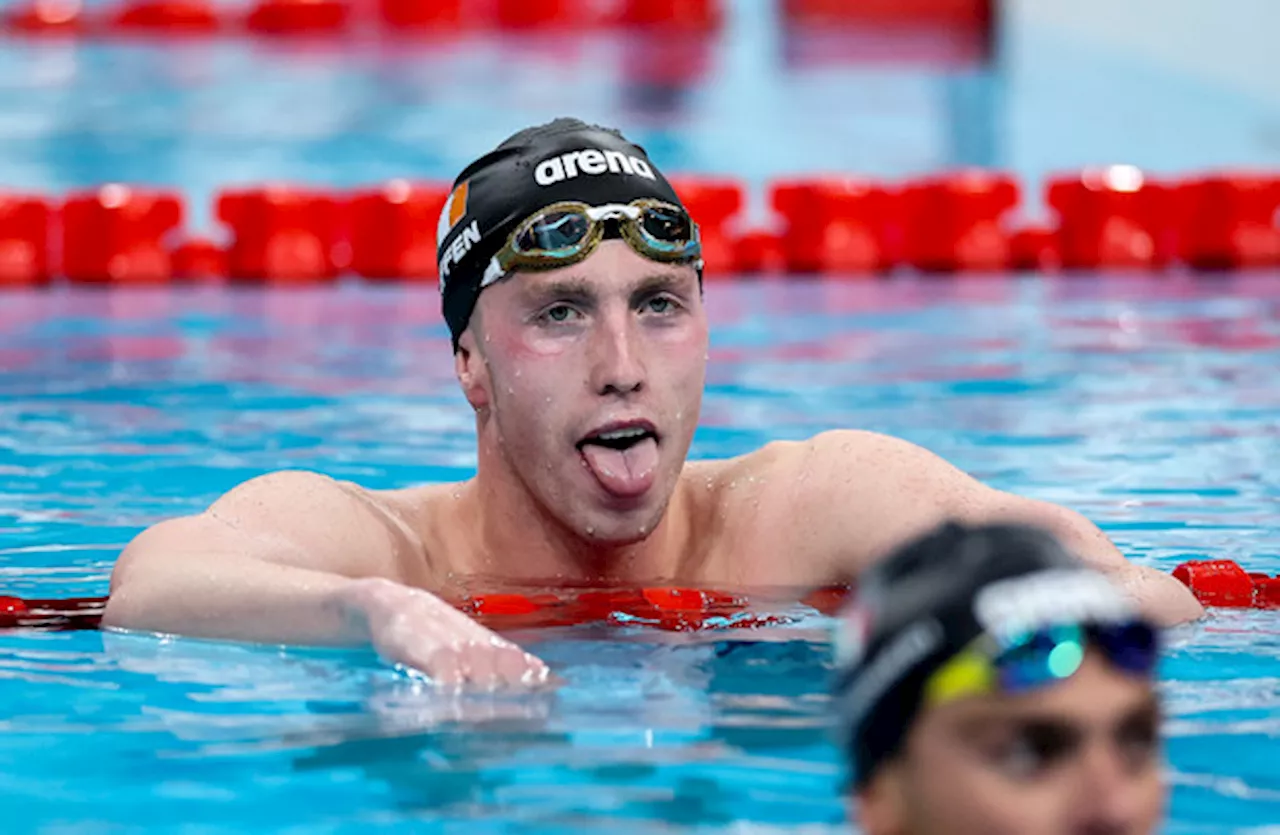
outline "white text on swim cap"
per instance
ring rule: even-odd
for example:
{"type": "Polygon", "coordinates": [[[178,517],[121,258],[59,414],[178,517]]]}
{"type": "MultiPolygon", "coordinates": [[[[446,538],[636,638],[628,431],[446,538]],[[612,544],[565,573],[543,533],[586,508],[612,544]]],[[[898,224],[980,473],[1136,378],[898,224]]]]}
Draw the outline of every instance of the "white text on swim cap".
{"type": "Polygon", "coordinates": [[[444,281],[448,276],[452,266],[457,264],[470,250],[472,246],[480,241],[480,234],[478,221],[472,221],[459,232],[445,252],[439,264],[439,270],[442,288],[444,281]]]}
{"type": "Polygon", "coordinates": [[[1112,582],[1101,573],[1086,569],[1052,569],[990,583],[977,594],[974,601],[974,614],[985,630],[999,639],[1011,638],[1040,628],[1081,623],[1118,623],[1132,618],[1135,613],[1134,607],[1112,582]]]}
{"type": "Polygon", "coordinates": [[[620,173],[644,177],[653,180],[657,178],[646,160],[616,151],[602,151],[595,149],[584,149],[563,154],[541,161],[535,169],[535,181],[541,186],[549,186],[562,181],[575,178],[581,174],[593,176],[609,173],[620,173]]]}
{"type": "Polygon", "coordinates": [[[841,700],[846,710],[844,720],[854,727],[861,722],[887,692],[902,679],[917,665],[941,647],[943,638],[941,626],[936,620],[930,619],[916,623],[901,633],[871,659],[858,675],[841,700]]]}

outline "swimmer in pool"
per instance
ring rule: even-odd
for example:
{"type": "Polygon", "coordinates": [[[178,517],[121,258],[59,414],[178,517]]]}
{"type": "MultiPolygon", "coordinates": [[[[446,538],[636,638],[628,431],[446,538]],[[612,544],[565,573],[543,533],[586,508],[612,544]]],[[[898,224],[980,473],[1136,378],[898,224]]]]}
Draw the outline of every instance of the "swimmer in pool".
{"type": "Polygon", "coordinates": [[[1112,582],[1071,555],[1042,530],[1024,525],[945,525],[914,541],[867,571],[837,621],[835,688],[832,701],[847,762],[849,812],[867,835],[948,835],[1105,833],[1143,835],[1157,831],[1167,800],[1159,733],[1160,709],[1153,676],[1159,653],[1158,630],[1112,582]]]}
{"type": "Polygon", "coordinates": [[[899,544],[950,517],[971,523],[999,519],[1043,525],[1112,576],[1163,623],[1195,619],[1202,609],[1180,582],[1163,572],[1131,565],[1096,527],[1071,509],[990,489],[919,446],[872,432],[835,429],[803,442],[776,442],[736,459],[686,462],[703,395],[709,343],[696,227],[646,152],[616,132],[572,120],[558,120],[515,135],[462,171],[440,218],[438,254],[445,321],[451,330],[457,379],[475,417],[478,463],[474,479],[378,492],[311,472],[286,471],[259,476],[231,490],[202,513],[161,522],[137,535],[115,565],[103,626],[234,640],[375,647],[384,658],[446,682],[497,686],[545,678],[544,664],[451,606],[477,577],[511,581],[717,587],[821,587],[850,581],[899,544]]]}

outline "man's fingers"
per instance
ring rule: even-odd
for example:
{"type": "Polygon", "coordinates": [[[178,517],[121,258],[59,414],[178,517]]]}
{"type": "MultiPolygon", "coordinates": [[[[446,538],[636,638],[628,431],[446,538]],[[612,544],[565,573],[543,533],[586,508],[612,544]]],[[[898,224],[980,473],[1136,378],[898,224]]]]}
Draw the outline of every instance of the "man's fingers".
{"type": "Polygon", "coordinates": [[[549,681],[550,671],[543,662],[433,595],[416,590],[409,596],[400,598],[399,606],[380,612],[381,617],[369,618],[375,646],[386,659],[412,667],[426,675],[432,682],[445,686],[473,685],[483,689],[538,686],[549,681]]]}

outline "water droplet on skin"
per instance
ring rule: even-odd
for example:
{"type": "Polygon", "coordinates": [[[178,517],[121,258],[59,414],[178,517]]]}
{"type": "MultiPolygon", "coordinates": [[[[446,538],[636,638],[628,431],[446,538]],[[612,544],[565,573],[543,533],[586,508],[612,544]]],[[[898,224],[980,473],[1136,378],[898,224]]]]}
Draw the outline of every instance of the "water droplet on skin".
{"type": "Polygon", "coordinates": [[[595,528],[592,526],[588,526],[586,529],[586,534],[589,536],[593,536],[595,532],[595,528]]]}
{"type": "Polygon", "coordinates": [[[639,535],[646,535],[648,532],[648,525],[641,525],[639,528],[639,535]]]}

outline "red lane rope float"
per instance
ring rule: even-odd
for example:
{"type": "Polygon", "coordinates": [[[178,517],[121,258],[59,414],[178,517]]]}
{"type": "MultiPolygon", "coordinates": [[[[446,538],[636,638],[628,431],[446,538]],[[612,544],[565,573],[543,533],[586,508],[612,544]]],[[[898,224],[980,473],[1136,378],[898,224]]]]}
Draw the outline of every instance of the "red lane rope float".
{"type": "Polygon", "coordinates": [[[175,192],[134,188],[112,183],[92,191],[73,193],[62,207],[63,240],[61,269],[68,280],[77,283],[102,284],[154,284],[168,282],[172,276],[170,256],[163,239],[182,224],[184,213],[183,198],[175,192]]]}
{"type": "Polygon", "coordinates": [[[1120,165],[1087,170],[1078,175],[1053,177],[1048,183],[1047,202],[1057,211],[1060,219],[1058,231],[1063,267],[1073,269],[1124,268],[1155,270],[1163,269],[1173,259],[1175,236],[1175,186],[1155,181],[1133,166],[1120,165]]]}
{"type": "MultiPolygon", "coordinates": [[[[451,602],[456,608],[490,627],[500,629],[540,628],[599,623],[651,626],[670,631],[692,631],[717,628],[743,628],[788,622],[789,617],[751,610],[752,602],[748,596],[679,587],[644,587],[633,589],[620,589],[531,594],[500,593],[480,594],[451,602]]],[[[98,628],[108,598],[30,599],[0,595],[0,629],[31,628],[58,630],[84,630],[98,628]]],[[[799,602],[826,614],[833,614],[848,591],[843,587],[829,587],[812,592],[799,602]]]]}
{"type": "Polygon", "coordinates": [[[467,17],[464,13],[461,0],[378,0],[378,12],[381,20],[388,28],[408,32],[420,31],[425,32],[449,31],[460,28],[467,17]]]}
{"type": "Polygon", "coordinates": [[[234,238],[228,252],[228,275],[233,280],[288,284],[326,282],[336,279],[349,262],[349,255],[341,249],[341,231],[345,216],[345,203],[333,194],[309,187],[282,186],[226,191],[217,197],[216,215],[232,230],[234,238]]]}
{"type": "Polygon", "coordinates": [[[25,599],[9,596],[0,596],[0,629],[15,628],[34,628],[52,630],[81,630],[98,628],[106,602],[107,597],[50,599],[25,599]]]}
{"type": "Polygon", "coordinates": [[[1280,265],[1280,232],[1275,223],[1280,208],[1280,176],[1242,173],[1228,176],[1220,175],[1193,179],[1184,186],[1178,212],[1181,231],[1179,257],[1186,263],[1198,268],[1227,270],[1248,267],[1280,265]]]}
{"type": "MultiPolygon", "coordinates": [[[[827,275],[856,280],[905,268],[931,273],[1124,269],[1157,272],[1177,263],[1199,270],[1280,267],[1280,173],[1210,173],[1156,183],[1132,166],[1114,166],[1051,178],[1043,192],[1054,216],[1049,224],[1020,222],[1015,214],[1022,189],[1012,176],[995,171],[967,170],[891,184],[851,175],[774,180],[764,193],[777,228],[754,228],[743,225],[750,194],[742,181],[726,177],[676,176],[671,180],[701,227],[707,276],[713,279],[761,273],[827,275]]],[[[216,195],[214,216],[226,226],[228,245],[190,235],[183,227],[186,210],[181,193],[114,183],[68,195],[62,202],[43,196],[0,192],[0,287],[41,285],[60,275],[75,283],[136,284],[205,279],[260,283],[326,283],[350,272],[367,280],[435,280],[438,215],[451,183],[395,180],[350,191],[280,184],[226,190],[216,195]],[[59,252],[50,253],[51,241],[61,239],[59,252]]]]}
{"type": "Polygon", "coordinates": [[[1237,608],[1280,608],[1280,578],[1256,572],[1249,572],[1232,560],[1199,560],[1184,562],[1173,571],[1173,576],[1188,586],[1202,604],[1214,607],[1237,608]]]}
{"type": "Polygon", "coordinates": [[[205,0],[120,0],[106,7],[86,8],[81,0],[25,0],[4,12],[0,25],[9,32],[32,35],[120,36],[144,35],[159,37],[248,33],[268,37],[340,37],[374,22],[391,31],[459,32],[465,30],[551,30],[577,33],[607,27],[641,31],[660,26],[664,33],[704,33],[718,28],[723,20],[722,0],[615,0],[603,4],[589,0],[376,0],[371,15],[364,4],[350,0],[257,0],[243,9],[205,0]]]}
{"type": "MultiPolygon", "coordinates": [[[[669,631],[694,631],[730,628],[748,628],[789,622],[791,617],[754,609],[751,596],[683,587],[654,586],[624,589],[549,592],[534,594],[506,593],[479,594],[450,602],[461,611],[492,628],[505,630],[573,626],[592,623],[650,626],[669,631]]],[[[1280,609],[1280,577],[1247,571],[1231,560],[1202,560],[1183,562],[1171,574],[1186,585],[1205,607],[1280,609]]],[[[97,629],[108,598],[28,599],[0,595],[0,629],[31,628],[58,630],[97,629]]],[[[798,602],[827,615],[835,614],[850,592],[847,586],[830,586],[813,591],[798,602]]]]}
{"type": "Polygon", "coordinates": [[[904,261],[918,270],[928,273],[978,270],[993,272],[1006,270],[1010,265],[1010,234],[1005,224],[1005,216],[1018,205],[1020,196],[1019,185],[1011,175],[981,170],[971,170],[909,183],[901,197],[904,261]]]}
{"type": "Polygon", "coordinates": [[[40,197],[19,195],[0,195],[0,288],[48,284],[52,274],[49,249],[49,234],[52,211],[47,201],[40,197]]]}
{"type": "Polygon", "coordinates": [[[34,35],[81,35],[88,31],[83,5],[79,0],[31,0],[30,2],[18,3],[6,10],[1,19],[6,29],[15,32],[34,35]]]}
{"type": "MultiPolygon", "coordinates": [[[[858,275],[886,271],[900,260],[900,243],[892,237],[899,207],[895,194],[882,184],[858,177],[825,177],[776,181],[769,185],[768,200],[771,207],[783,220],[783,230],[777,241],[777,252],[786,273],[840,273],[858,275]]],[[[750,250],[745,261],[763,260],[773,254],[766,251],[760,257],[750,250]]],[[[753,241],[751,245],[763,249],[767,244],[753,241]]]]}
{"type": "Polygon", "coordinates": [[[330,35],[346,31],[353,12],[351,4],[342,0],[262,0],[251,8],[245,20],[245,26],[251,32],[263,35],[330,35]]]}
{"type": "Polygon", "coordinates": [[[394,180],[380,188],[357,192],[350,205],[351,239],[351,270],[359,276],[374,280],[399,277],[418,278],[434,278],[437,272],[436,235],[440,215],[452,189],[447,184],[410,182],[405,180],[394,180]]]}
{"type": "Polygon", "coordinates": [[[105,27],[108,31],[123,33],[142,33],[172,35],[201,35],[215,33],[227,26],[227,21],[220,17],[217,9],[207,0],[128,0],[107,12],[105,27]]]}

